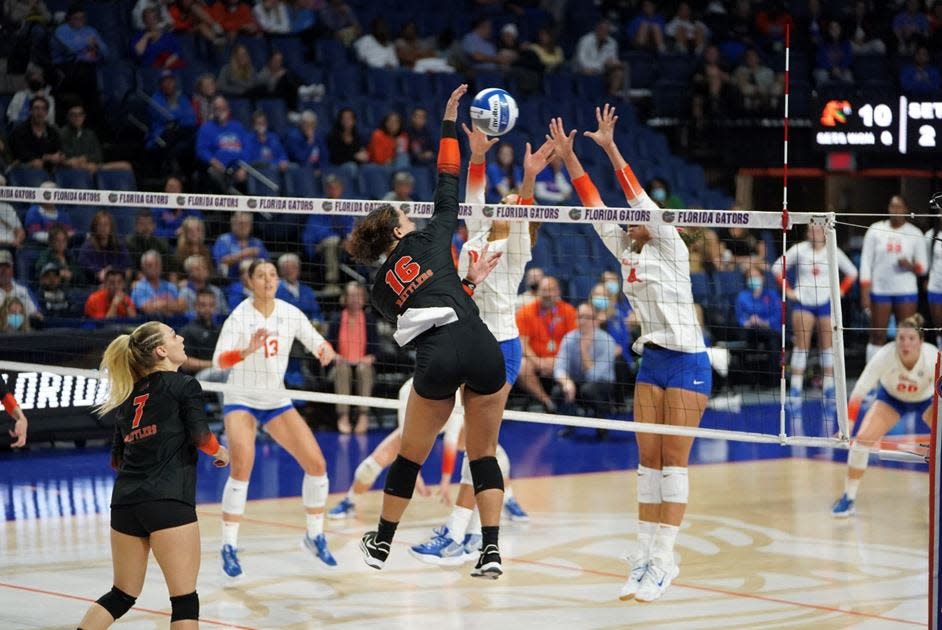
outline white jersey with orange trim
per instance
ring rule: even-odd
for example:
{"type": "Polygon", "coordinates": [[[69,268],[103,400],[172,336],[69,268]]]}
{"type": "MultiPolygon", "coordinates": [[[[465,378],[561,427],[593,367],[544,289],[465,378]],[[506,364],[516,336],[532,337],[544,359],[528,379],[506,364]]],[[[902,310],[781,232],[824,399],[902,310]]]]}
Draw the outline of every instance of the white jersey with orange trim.
{"type": "MultiPolygon", "coordinates": [[[[593,225],[607,249],[620,261],[624,280],[622,289],[641,325],[641,334],[632,347],[635,352],[641,354],[645,344],[654,344],[677,352],[694,353],[705,351],[703,333],[695,313],[689,269],[689,253],[675,226],[666,225],[648,228],[652,238],[637,252],[632,250],[628,235],[619,225],[611,223],[593,225]]],[[[625,180],[621,182],[630,207],[657,212],[658,208],[638,183],[628,167],[628,176],[623,171],[616,174],[625,180]]],[[[594,185],[587,191],[584,186],[576,185],[584,206],[602,207],[603,203],[594,185]]]]}
{"type": "MultiPolygon", "coordinates": [[[[797,275],[794,288],[801,304],[808,306],[819,306],[830,302],[829,279],[829,265],[825,246],[817,250],[810,241],[805,240],[790,247],[773,265],[772,272],[779,280],[790,269],[797,266],[797,275]],[[783,271],[783,257],[787,266],[783,271]]],[[[842,295],[852,285],[857,276],[857,269],[844,252],[837,248],[837,259],[839,270],[845,275],[840,287],[842,295]]]]}
{"type": "Polygon", "coordinates": [[[932,344],[925,342],[921,345],[919,358],[912,369],[907,369],[900,360],[895,341],[886,344],[870,359],[850,395],[850,399],[862,399],[879,382],[890,395],[903,402],[922,402],[933,396],[933,385],[938,349],[932,344]]]}
{"type": "Polygon", "coordinates": [[[916,276],[926,272],[928,264],[925,236],[918,228],[908,222],[897,228],[893,227],[888,219],[871,224],[865,235],[861,256],[860,279],[862,285],[870,285],[871,292],[880,295],[905,295],[918,293],[918,289],[916,276]],[[900,259],[908,259],[914,266],[915,272],[903,269],[899,264],[900,259]]]}
{"type": "MultiPolygon", "coordinates": [[[[486,244],[490,254],[502,251],[502,256],[487,278],[477,286],[472,297],[479,309],[481,319],[499,342],[513,339],[519,336],[515,318],[517,291],[525,273],[525,267],[532,258],[529,225],[526,221],[511,221],[507,239],[488,241],[492,221],[485,219],[467,219],[468,239],[461,248],[458,264],[458,275],[464,279],[472,259],[477,259],[486,244]]],[[[485,203],[486,178],[483,164],[477,165],[471,164],[469,168],[465,203],[485,203]]]]}
{"type": "Polygon", "coordinates": [[[926,239],[926,246],[927,257],[931,264],[928,271],[928,276],[927,291],[935,293],[942,293],[942,230],[934,229],[930,229],[925,233],[926,239]]]}
{"type": "Polygon", "coordinates": [[[290,405],[292,399],[285,393],[284,378],[293,341],[297,339],[312,353],[317,355],[325,341],[300,309],[280,299],[274,299],[274,308],[270,316],[266,317],[254,307],[253,299],[246,299],[232,311],[222,326],[213,357],[214,366],[220,367],[220,357],[224,352],[246,348],[257,330],[264,329],[270,333],[264,346],[230,368],[227,383],[241,388],[264,389],[268,392],[224,393],[225,404],[239,404],[258,409],[274,409],[290,405]]]}

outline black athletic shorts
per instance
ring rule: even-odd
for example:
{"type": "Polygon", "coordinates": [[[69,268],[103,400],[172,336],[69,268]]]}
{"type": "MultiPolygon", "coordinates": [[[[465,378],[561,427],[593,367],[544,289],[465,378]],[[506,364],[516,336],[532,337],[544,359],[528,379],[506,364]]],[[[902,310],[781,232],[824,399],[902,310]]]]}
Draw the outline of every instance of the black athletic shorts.
{"type": "Polygon", "coordinates": [[[503,387],[506,381],[504,358],[499,345],[493,335],[479,318],[471,317],[445,326],[435,327],[416,338],[416,365],[413,385],[416,393],[425,398],[439,400],[451,397],[462,384],[477,394],[487,395],[495,393],[503,387]]]}
{"type": "Polygon", "coordinates": [[[111,528],[123,534],[138,537],[148,537],[152,532],[197,522],[195,507],[180,501],[168,499],[143,502],[133,505],[111,506],[111,528]]]}

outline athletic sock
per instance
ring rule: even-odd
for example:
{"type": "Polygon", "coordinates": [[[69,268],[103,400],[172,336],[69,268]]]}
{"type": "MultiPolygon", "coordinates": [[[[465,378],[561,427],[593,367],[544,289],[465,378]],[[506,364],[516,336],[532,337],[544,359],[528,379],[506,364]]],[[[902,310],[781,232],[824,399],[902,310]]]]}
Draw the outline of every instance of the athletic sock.
{"type": "Polygon", "coordinates": [[[232,546],[233,548],[237,548],[238,532],[239,532],[240,522],[228,521],[223,521],[223,544],[232,546]]]}
{"type": "Polygon", "coordinates": [[[860,485],[861,479],[853,479],[847,478],[845,481],[845,494],[847,495],[848,499],[853,501],[856,500],[856,496],[860,485]]]}
{"type": "Polygon", "coordinates": [[[307,536],[310,538],[314,538],[324,533],[324,512],[315,514],[307,513],[306,516],[306,522],[307,536]]]}
{"type": "Polygon", "coordinates": [[[676,538],[679,531],[679,527],[661,523],[658,527],[654,539],[651,554],[652,560],[658,560],[661,564],[666,565],[673,564],[674,560],[673,555],[673,550],[676,538]]]}
{"type": "Polygon", "coordinates": [[[802,391],[804,374],[796,374],[792,373],[790,380],[790,389],[797,391],[802,391]]]}
{"type": "Polygon", "coordinates": [[[391,543],[395,535],[398,524],[398,522],[387,521],[381,517],[380,518],[377,530],[377,541],[382,542],[391,543]]]}
{"type": "Polygon", "coordinates": [[[505,484],[504,493],[504,501],[505,503],[509,500],[513,498],[514,495],[511,487],[505,484]]]}
{"type": "Polygon", "coordinates": [[[643,560],[646,561],[650,558],[652,544],[658,529],[658,523],[641,520],[639,518],[638,525],[638,549],[642,555],[643,560]]]}
{"type": "Polygon", "coordinates": [[[465,531],[465,535],[481,535],[482,530],[479,511],[475,508],[465,531]]]}
{"type": "Polygon", "coordinates": [[[499,526],[484,526],[481,528],[482,536],[482,549],[486,548],[490,543],[498,547],[499,530],[499,526]]]}
{"type": "Polygon", "coordinates": [[[455,506],[446,524],[450,537],[455,541],[459,543],[463,540],[464,536],[467,531],[474,510],[459,506],[455,506]]]}

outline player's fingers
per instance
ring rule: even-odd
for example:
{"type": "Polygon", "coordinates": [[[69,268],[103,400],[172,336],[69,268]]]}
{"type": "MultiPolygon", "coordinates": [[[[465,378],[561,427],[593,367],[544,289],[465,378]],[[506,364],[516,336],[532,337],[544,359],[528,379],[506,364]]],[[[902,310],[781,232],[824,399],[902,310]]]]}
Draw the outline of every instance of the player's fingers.
{"type": "Polygon", "coordinates": [[[466,135],[471,136],[473,132],[468,127],[465,123],[462,123],[462,128],[464,132],[466,135]]]}

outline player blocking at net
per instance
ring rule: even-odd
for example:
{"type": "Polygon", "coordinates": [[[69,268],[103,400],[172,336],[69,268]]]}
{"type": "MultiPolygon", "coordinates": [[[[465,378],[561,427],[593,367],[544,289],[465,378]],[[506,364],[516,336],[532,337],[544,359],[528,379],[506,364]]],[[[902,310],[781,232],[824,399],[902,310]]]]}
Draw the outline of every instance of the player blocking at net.
{"type": "MultiPolygon", "coordinates": [[[[503,411],[502,391],[506,382],[504,358],[496,339],[481,320],[478,309],[458,275],[451,254],[451,240],[458,221],[458,179],[461,166],[456,123],[459,103],[468,88],[463,83],[450,96],[445,109],[437,163],[438,173],[433,215],[427,226],[420,231],[406,214],[390,205],[382,205],[355,226],[347,246],[353,257],[363,263],[374,263],[385,255],[372,290],[372,303],[378,312],[397,327],[394,337],[400,345],[415,343],[416,359],[413,387],[408,403],[400,450],[387,475],[378,529],[365,533],[359,546],[367,565],[380,570],[387,560],[396,528],[413,494],[417,476],[432,447],[436,437],[452,411],[456,391],[464,384],[466,447],[482,522],[482,550],[471,576],[496,579],[502,572],[499,544],[499,522],[503,499],[503,476],[495,456],[498,433],[503,411]]],[[[478,285],[496,265],[500,254],[488,254],[486,250],[469,270],[467,281],[478,285]]]]}
{"type": "MultiPolygon", "coordinates": [[[[708,401],[712,383],[711,366],[694,308],[689,267],[689,252],[676,227],[668,225],[653,227],[630,225],[627,231],[615,223],[594,225],[603,243],[621,264],[624,281],[622,289],[640,322],[641,332],[632,349],[643,356],[634,391],[634,415],[637,422],[698,427],[708,401]]],[[[639,454],[638,481],[639,522],[637,548],[627,556],[631,568],[619,598],[625,600],[654,601],[661,596],[680,572],[672,553],[688,500],[689,490],[687,465],[693,437],[638,433],[639,454]]],[[[583,133],[606,151],[630,206],[658,212],[614,143],[615,109],[608,106],[596,110],[598,130],[583,133]]],[[[550,121],[550,136],[584,206],[603,206],[597,190],[572,149],[576,130],[566,133],[561,118],[550,121]]]]}
{"type": "Polygon", "coordinates": [[[11,447],[18,448],[25,446],[27,438],[28,422],[27,418],[13,395],[8,389],[5,381],[0,377],[0,402],[7,413],[13,420],[13,426],[8,430],[12,440],[11,447]]]}

